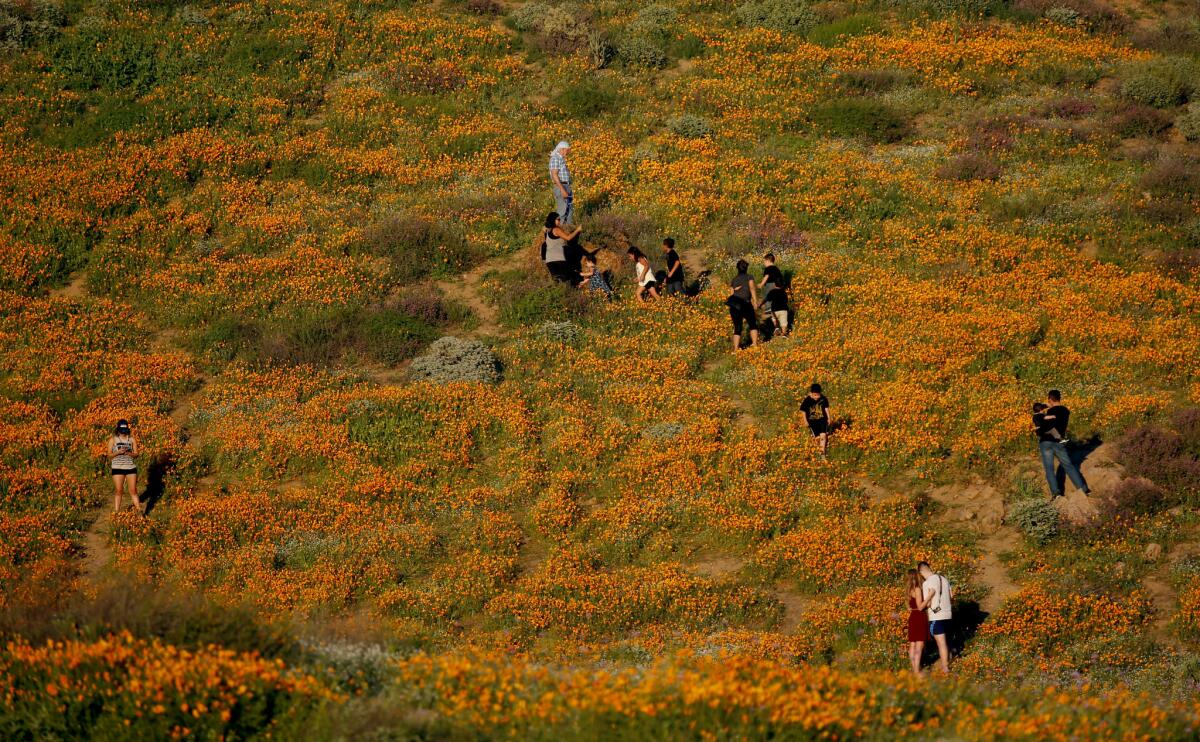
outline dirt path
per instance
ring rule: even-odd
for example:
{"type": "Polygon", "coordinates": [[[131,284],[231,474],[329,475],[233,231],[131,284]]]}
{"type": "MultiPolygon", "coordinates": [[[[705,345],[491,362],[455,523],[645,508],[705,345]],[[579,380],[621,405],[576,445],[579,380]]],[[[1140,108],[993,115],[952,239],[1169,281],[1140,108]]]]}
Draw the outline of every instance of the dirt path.
{"type": "Polygon", "coordinates": [[[76,300],[83,298],[87,294],[86,286],[87,274],[83,271],[79,271],[70,275],[67,285],[49,290],[51,296],[76,300]]]}
{"type": "Polygon", "coordinates": [[[111,526],[111,512],[106,505],[95,511],[95,517],[83,536],[83,555],[80,567],[80,575],[87,586],[94,586],[99,582],[104,570],[112,560],[112,553],[108,543],[108,533],[111,526]]]}
{"type": "Polygon", "coordinates": [[[529,257],[524,249],[512,254],[491,259],[480,264],[471,270],[455,278],[438,281],[434,284],[446,298],[466,305],[479,320],[478,326],[464,334],[471,336],[486,336],[498,334],[500,330],[496,308],[486,300],[489,291],[483,284],[483,277],[490,272],[526,268],[533,269],[539,267],[530,265],[529,257]]]}
{"type": "Polygon", "coordinates": [[[1021,535],[1016,529],[1004,524],[1005,509],[1002,494],[990,484],[977,478],[967,483],[948,485],[935,488],[930,492],[930,497],[944,506],[941,518],[944,522],[973,531],[981,537],[978,543],[979,555],[973,580],[988,590],[980,601],[980,608],[989,615],[999,609],[1005,600],[1019,590],[1019,586],[1011,577],[1001,558],[1003,554],[1021,545],[1021,535]]]}

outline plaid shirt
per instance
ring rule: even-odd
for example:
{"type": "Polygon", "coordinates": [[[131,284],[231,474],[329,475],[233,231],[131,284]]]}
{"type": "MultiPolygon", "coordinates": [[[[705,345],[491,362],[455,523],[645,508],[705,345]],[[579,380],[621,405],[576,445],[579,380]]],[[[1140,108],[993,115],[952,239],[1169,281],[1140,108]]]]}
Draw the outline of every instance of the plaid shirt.
{"type": "Polygon", "coordinates": [[[557,173],[560,182],[564,184],[570,183],[571,177],[565,160],[560,151],[556,150],[551,153],[549,161],[549,171],[552,176],[557,173]]]}

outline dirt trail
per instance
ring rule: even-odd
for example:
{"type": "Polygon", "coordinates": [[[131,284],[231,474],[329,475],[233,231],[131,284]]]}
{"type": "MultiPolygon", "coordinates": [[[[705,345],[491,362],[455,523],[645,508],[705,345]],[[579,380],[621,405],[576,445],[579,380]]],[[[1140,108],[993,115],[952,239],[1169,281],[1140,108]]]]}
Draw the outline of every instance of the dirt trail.
{"type": "Polygon", "coordinates": [[[1002,494],[983,480],[977,478],[967,483],[941,486],[930,491],[930,497],[945,506],[941,517],[944,521],[976,532],[980,537],[978,544],[980,554],[973,580],[987,588],[987,593],[980,601],[981,609],[990,614],[998,610],[1004,600],[1016,593],[1020,587],[1012,579],[1001,559],[1002,554],[1020,545],[1021,536],[1015,529],[1004,524],[1004,504],[1002,494]]]}
{"type": "Polygon", "coordinates": [[[455,278],[438,281],[434,283],[444,296],[467,306],[478,319],[479,323],[474,329],[464,334],[471,336],[483,336],[494,335],[500,332],[496,308],[486,300],[487,291],[483,284],[483,277],[490,272],[526,268],[533,269],[528,253],[523,249],[509,255],[499,257],[483,262],[471,270],[455,278]]]}
{"type": "Polygon", "coordinates": [[[88,529],[83,534],[83,555],[80,567],[80,574],[86,585],[93,586],[99,582],[104,570],[111,561],[112,553],[108,543],[108,531],[111,526],[111,512],[107,506],[103,506],[95,512],[95,517],[88,529]]]}
{"type": "Polygon", "coordinates": [[[78,300],[85,296],[87,292],[86,285],[87,276],[86,272],[80,271],[71,275],[67,284],[61,287],[55,288],[49,291],[50,296],[78,300]]]}

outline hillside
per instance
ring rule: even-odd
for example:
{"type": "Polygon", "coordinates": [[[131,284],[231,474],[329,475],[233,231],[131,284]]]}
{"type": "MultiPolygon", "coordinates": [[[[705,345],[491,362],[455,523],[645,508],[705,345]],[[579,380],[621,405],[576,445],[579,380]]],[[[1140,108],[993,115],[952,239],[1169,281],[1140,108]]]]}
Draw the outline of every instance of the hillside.
{"type": "Polygon", "coordinates": [[[1024,0],[546,2],[349,0],[220,3],[167,0],[0,0],[0,738],[565,739],[1185,739],[1200,734],[1200,28],[1195,2],[1024,0]],[[582,243],[613,280],[614,300],[552,281],[533,243],[554,204],[546,164],[557,141],[566,140],[582,243]],[[727,287],[743,257],[757,281],[770,251],[790,285],[791,335],[732,352],[727,287]],[[905,572],[924,559],[954,584],[951,676],[941,676],[929,641],[920,678],[909,671],[905,572]],[[1093,491],[1050,498],[1029,409],[1055,387],[1070,408],[1070,452],[1093,491]],[[664,270],[663,237],[674,237],[695,295],[637,301],[631,244],[664,270]],[[132,423],[143,512],[114,509],[109,439],[119,418],[132,423]],[[819,456],[800,406],[813,382],[823,385],[834,423],[827,458],[819,456]]]}

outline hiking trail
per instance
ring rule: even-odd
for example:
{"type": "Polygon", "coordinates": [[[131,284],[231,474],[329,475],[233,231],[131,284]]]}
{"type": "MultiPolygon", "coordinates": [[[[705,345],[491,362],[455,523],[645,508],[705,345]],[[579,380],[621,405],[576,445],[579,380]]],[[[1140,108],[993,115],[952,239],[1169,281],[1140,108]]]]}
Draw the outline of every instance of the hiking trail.
{"type": "Polygon", "coordinates": [[[466,306],[478,320],[476,327],[461,333],[466,336],[477,337],[496,335],[501,329],[498,323],[498,314],[496,308],[486,300],[488,292],[483,283],[483,277],[492,272],[525,268],[530,268],[529,257],[524,248],[516,252],[484,261],[469,271],[453,278],[436,281],[434,285],[446,298],[466,306]]]}

